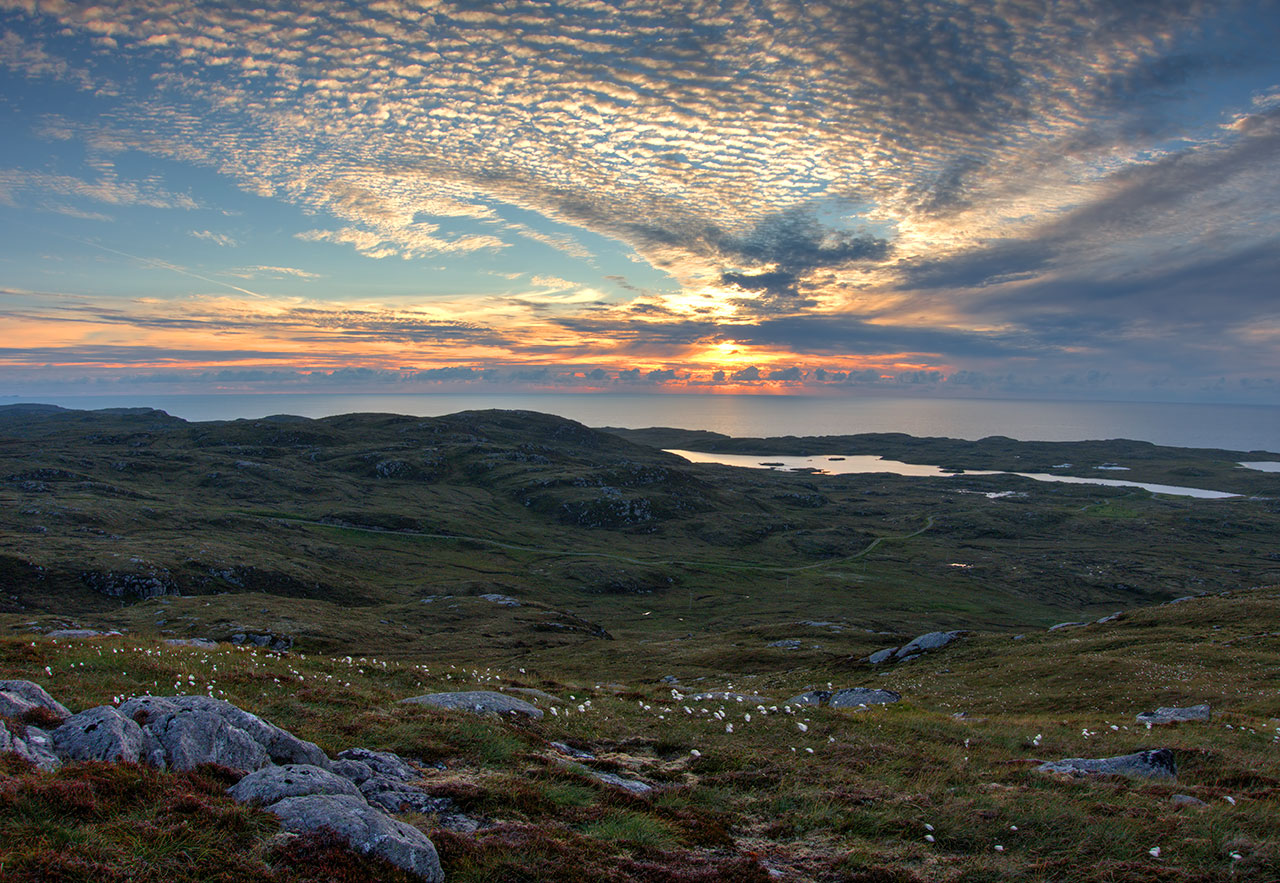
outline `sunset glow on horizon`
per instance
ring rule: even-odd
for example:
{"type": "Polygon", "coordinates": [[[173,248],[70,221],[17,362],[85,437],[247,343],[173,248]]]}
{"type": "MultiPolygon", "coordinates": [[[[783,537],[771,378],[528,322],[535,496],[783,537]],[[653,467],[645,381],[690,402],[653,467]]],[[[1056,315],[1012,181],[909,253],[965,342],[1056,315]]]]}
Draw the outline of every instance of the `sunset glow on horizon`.
{"type": "Polygon", "coordinates": [[[268,2],[256,7],[156,0],[103,4],[0,0],[0,144],[0,395],[65,393],[529,390],[1003,396],[1280,403],[1280,9],[1272,2],[941,2],[764,0],[501,2],[268,2]]]}

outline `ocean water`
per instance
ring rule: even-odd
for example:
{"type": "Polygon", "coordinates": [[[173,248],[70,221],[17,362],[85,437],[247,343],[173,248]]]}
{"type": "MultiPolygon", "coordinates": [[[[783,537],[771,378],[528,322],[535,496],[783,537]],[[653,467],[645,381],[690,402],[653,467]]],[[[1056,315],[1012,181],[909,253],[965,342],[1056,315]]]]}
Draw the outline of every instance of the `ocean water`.
{"type": "Polygon", "coordinates": [[[355,412],[387,412],[433,417],[470,409],[526,409],[556,414],[594,426],[644,427],[661,426],[709,430],[733,436],[832,435],[879,432],[972,439],[1000,435],[1022,440],[1076,440],[1128,438],[1175,446],[1221,448],[1236,451],[1280,451],[1280,406],[916,398],[641,394],[244,394],[14,397],[0,398],[0,404],[37,400],[72,408],[153,407],[192,421],[256,418],[277,414],[319,417],[355,412]]]}

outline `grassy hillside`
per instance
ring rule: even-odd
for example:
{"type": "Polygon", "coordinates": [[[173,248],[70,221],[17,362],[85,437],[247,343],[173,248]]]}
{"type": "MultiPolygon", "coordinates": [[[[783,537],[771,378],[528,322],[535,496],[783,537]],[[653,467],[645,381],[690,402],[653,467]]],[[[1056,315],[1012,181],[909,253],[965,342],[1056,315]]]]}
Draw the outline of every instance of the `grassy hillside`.
{"type": "MultiPolygon", "coordinates": [[[[444,665],[219,647],[215,650],[169,646],[131,636],[62,641],[26,634],[0,638],[0,678],[33,678],[75,710],[140,692],[198,692],[224,697],[333,751],[355,745],[394,750],[425,765],[426,787],[484,823],[473,835],[444,830],[435,817],[405,816],[433,837],[450,880],[845,881],[1213,881],[1274,879],[1280,872],[1280,724],[1275,708],[1280,590],[1260,589],[1135,611],[1113,622],[1028,636],[974,634],[914,661],[887,668],[815,661],[743,675],[730,641],[693,669],[667,659],[677,685],[635,674],[634,653],[595,657],[591,677],[544,664],[508,668],[469,664],[464,653],[444,665]],[[561,699],[543,721],[520,724],[395,702],[430,690],[539,688],[561,699]],[[1177,782],[1059,778],[1034,772],[1041,759],[1110,755],[1154,747],[1173,748],[1179,769],[1177,782]],[[903,702],[864,711],[782,707],[789,694],[826,683],[899,689],[903,702]],[[1213,721],[1147,730],[1133,714],[1166,704],[1212,703],[1213,721]],[[592,754],[584,767],[643,780],[658,790],[640,798],[595,780],[549,745],[555,740],[592,754]],[[697,692],[728,689],[762,697],[744,702],[692,699],[697,692]],[[1205,806],[1180,806],[1174,794],[1196,797],[1205,806]]],[[[221,769],[175,774],[75,763],[52,775],[7,763],[0,778],[0,864],[7,879],[264,880],[397,879],[395,873],[319,840],[280,840],[270,815],[232,803],[221,791],[236,777],[221,769]]]]}

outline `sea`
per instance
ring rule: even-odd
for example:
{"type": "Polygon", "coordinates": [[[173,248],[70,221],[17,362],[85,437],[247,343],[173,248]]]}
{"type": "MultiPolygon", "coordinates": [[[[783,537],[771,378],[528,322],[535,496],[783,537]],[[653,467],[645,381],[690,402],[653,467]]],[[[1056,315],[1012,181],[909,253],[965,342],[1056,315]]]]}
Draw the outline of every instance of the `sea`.
{"type": "Polygon", "coordinates": [[[285,414],[320,417],[356,412],[378,412],[434,417],[472,409],[521,409],[555,414],[593,426],[640,428],[659,426],[709,430],[737,437],[807,436],[889,432],[973,440],[996,435],[1022,440],[1070,441],[1126,438],[1180,447],[1206,447],[1237,451],[1280,451],[1280,406],[1265,405],[863,397],[857,398],[762,395],[608,394],[525,393],[521,394],[226,394],[190,395],[127,395],[0,397],[0,404],[35,401],[82,409],[150,406],[191,421],[227,420],[285,414]]]}

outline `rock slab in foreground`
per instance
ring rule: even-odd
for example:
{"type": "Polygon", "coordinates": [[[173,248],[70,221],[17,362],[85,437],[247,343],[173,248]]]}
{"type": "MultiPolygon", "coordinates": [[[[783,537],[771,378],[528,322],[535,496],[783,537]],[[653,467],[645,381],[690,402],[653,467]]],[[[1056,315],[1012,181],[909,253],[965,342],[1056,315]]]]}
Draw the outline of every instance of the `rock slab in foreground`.
{"type": "Polygon", "coordinates": [[[378,856],[433,883],[440,883],[445,879],[436,851],[430,840],[418,829],[389,817],[366,803],[363,798],[347,795],[311,795],[282,799],[269,807],[268,811],[279,817],[283,828],[295,834],[329,829],[362,853],[378,856]]]}
{"type": "Polygon", "coordinates": [[[1079,776],[1090,775],[1117,775],[1136,778],[1176,779],[1176,765],[1172,751],[1168,749],[1154,749],[1126,755],[1103,758],[1070,758],[1041,764],[1037,769],[1042,772],[1079,776]]]}
{"type": "Polygon", "coordinates": [[[479,714],[520,715],[536,720],[544,718],[544,711],[527,702],[501,693],[486,691],[464,691],[449,693],[437,693],[403,699],[401,703],[418,703],[446,709],[464,710],[479,714]]]}
{"type": "Polygon", "coordinates": [[[1161,707],[1152,712],[1142,712],[1135,717],[1139,723],[1154,724],[1161,725],[1196,721],[1209,721],[1211,717],[1211,709],[1209,703],[1186,707],[1161,707]]]}
{"type": "Polygon", "coordinates": [[[900,660],[913,655],[917,655],[925,651],[938,649],[947,645],[960,636],[961,632],[956,631],[948,632],[931,632],[919,636],[897,650],[894,655],[900,660]]]}

